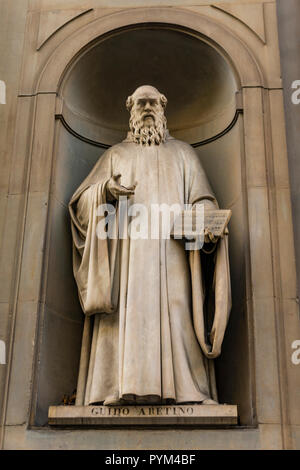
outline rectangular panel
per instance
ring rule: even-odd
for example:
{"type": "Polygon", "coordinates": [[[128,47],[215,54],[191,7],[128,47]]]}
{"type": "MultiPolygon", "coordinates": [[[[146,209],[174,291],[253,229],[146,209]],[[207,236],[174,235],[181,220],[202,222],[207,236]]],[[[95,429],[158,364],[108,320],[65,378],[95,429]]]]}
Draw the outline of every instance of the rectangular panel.
{"type": "Polygon", "coordinates": [[[169,406],[145,405],[143,406],[57,406],[51,406],[49,409],[49,424],[56,425],[91,425],[104,426],[154,425],[212,425],[216,426],[233,425],[237,424],[238,417],[236,405],[179,405],[169,406]]]}

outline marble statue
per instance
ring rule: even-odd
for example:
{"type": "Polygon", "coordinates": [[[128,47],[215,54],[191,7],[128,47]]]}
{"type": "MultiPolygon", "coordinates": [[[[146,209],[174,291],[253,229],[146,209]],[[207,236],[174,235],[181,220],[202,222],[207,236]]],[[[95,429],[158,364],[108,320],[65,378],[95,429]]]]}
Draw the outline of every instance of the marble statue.
{"type": "MultiPolygon", "coordinates": [[[[76,401],[76,405],[107,404],[176,404],[191,403],[214,404],[218,401],[214,372],[214,359],[220,355],[222,343],[231,307],[231,293],[228,254],[228,232],[216,240],[206,236],[204,247],[214,247],[208,250],[186,250],[183,241],[165,237],[100,236],[99,223],[107,214],[98,208],[113,207],[116,216],[125,198],[129,207],[135,204],[148,208],[154,204],[180,205],[183,209],[186,203],[193,207],[203,203],[206,209],[218,209],[218,204],[196,153],[191,146],[170,136],[165,115],[167,98],[153,87],[146,85],[138,88],[127,100],[126,106],[130,113],[130,130],[125,140],[107,150],[101,157],[91,172],[74,194],[69,205],[72,223],[74,275],[77,283],[80,301],[85,317],[76,401]]],[[[134,217],[127,212],[121,217],[115,217],[113,225],[114,233],[125,233],[134,217]]]]}

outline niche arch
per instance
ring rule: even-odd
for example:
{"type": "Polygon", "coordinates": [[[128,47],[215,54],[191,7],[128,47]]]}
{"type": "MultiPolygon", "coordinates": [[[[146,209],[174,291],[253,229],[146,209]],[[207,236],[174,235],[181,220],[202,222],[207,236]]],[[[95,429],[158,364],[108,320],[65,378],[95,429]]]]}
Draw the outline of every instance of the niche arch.
{"type": "MultiPolygon", "coordinates": [[[[117,131],[108,133],[107,129],[101,134],[101,121],[94,114],[90,120],[85,110],[75,108],[67,84],[74,78],[73,71],[99,47],[113,39],[129,33],[150,30],[176,33],[177,41],[180,36],[200,42],[205,51],[213,58],[219,56],[221,63],[227,66],[232,78],[231,89],[232,99],[228,101],[228,112],[221,117],[215,112],[216,119],[208,127],[202,119],[193,127],[182,126],[177,136],[194,144],[207,172],[222,207],[232,209],[234,214],[230,230],[233,235],[231,253],[234,308],[224,344],[223,353],[217,365],[217,379],[221,402],[238,403],[242,425],[251,425],[255,424],[255,403],[253,385],[253,358],[251,305],[249,305],[249,232],[247,214],[247,187],[245,170],[247,155],[244,151],[243,136],[246,125],[250,126],[254,116],[250,114],[245,123],[241,115],[243,106],[240,98],[243,87],[263,86],[263,75],[253,55],[243,43],[229,31],[206,17],[175,9],[153,9],[119,12],[94,21],[72,35],[56,48],[45,64],[40,77],[36,80],[37,108],[43,104],[39,98],[45,93],[54,94],[52,109],[47,118],[55,137],[49,153],[52,162],[45,258],[42,275],[44,296],[41,305],[37,362],[35,369],[31,425],[46,425],[48,405],[57,404],[64,393],[71,393],[76,384],[82,329],[82,317],[71,267],[71,239],[67,209],[68,198],[88,173],[105,149],[97,144],[112,145],[124,131],[121,121],[117,131]],[[224,178],[225,168],[232,178],[224,178]],[[55,353],[53,358],[53,340],[55,345],[55,353]]],[[[39,133],[40,122],[36,118],[33,132],[39,133]]],[[[262,109],[258,108],[257,112],[262,114],[262,109]]]]}

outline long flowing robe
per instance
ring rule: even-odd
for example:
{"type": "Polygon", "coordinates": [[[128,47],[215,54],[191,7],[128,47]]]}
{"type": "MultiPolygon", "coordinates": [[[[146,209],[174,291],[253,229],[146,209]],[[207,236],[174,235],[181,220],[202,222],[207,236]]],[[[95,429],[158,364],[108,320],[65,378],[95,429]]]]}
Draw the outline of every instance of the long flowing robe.
{"type": "MultiPolygon", "coordinates": [[[[161,403],[201,402],[207,398],[217,399],[214,376],[213,359],[219,355],[231,307],[231,298],[227,235],[218,241],[215,253],[210,255],[213,277],[208,287],[205,283],[200,250],[185,251],[183,241],[171,239],[141,239],[129,237],[110,239],[97,236],[97,225],[101,219],[99,206],[107,203],[107,183],[112,175],[121,174],[121,185],[130,186],[138,182],[134,196],[130,197],[129,204],[142,204],[150,209],[151,204],[178,204],[184,209],[186,204],[194,205],[203,203],[211,208],[218,208],[217,203],[197,155],[190,145],[168,136],[167,140],[159,145],[145,147],[132,142],[129,138],[106,151],[73,196],[69,206],[72,222],[74,275],[77,283],[80,301],[85,317],[76,404],[161,403]],[[212,318],[208,321],[205,303],[208,292],[214,292],[212,318]],[[210,337],[207,330],[210,323],[210,337]]],[[[126,214],[115,222],[116,233],[125,233],[132,219],[126,214]]],[[[120,210],[116,202],[116,214],[120,210]]]]}

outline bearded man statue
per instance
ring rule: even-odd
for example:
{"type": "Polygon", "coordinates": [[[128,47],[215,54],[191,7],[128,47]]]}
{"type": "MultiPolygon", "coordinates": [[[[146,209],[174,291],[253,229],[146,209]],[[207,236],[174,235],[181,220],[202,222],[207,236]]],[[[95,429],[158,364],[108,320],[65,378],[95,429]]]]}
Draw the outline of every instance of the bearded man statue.
{"type": "Polygon", "coordinates": [[[127,108],[130,113],[130,130],[125,140],[107,150],[72,197],[69,206],[72,222],[74,274],[85,319],[77,391],[76,405],[102,404],[106,405],[131,404],[176,404],[191,403],[216,404],[217,398],[213,359],[219,355],[231,307],[231,298],[227,234],[215,241],[213,253],[209,255],[198,249],[186,251],[183,242],[170,237],[163,237],[161,230],[158,237],[133,236],[128,229],[135,213],[131,208],[143,206],[147,211],[154,205],[177,205],[183,210],[187,204],[194,209],[202,203],[206,209],[217,209],[218,205],[198,157],[191,145],[170,137],[164,112],[167,104],[167,98],[151,86],[141,86],[127,100],[127,108]],[[103,220],[113,208],[114,219],[110,236],[99,235],[99,221],[103,220]],[[130,209],[119,217],[124,198],[130,209]]]}

